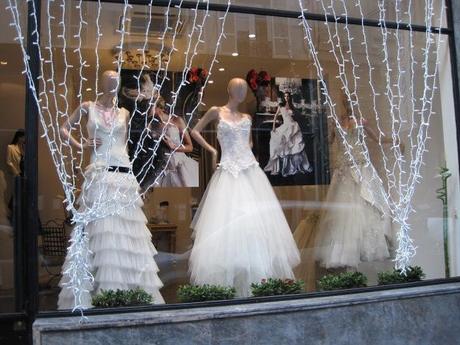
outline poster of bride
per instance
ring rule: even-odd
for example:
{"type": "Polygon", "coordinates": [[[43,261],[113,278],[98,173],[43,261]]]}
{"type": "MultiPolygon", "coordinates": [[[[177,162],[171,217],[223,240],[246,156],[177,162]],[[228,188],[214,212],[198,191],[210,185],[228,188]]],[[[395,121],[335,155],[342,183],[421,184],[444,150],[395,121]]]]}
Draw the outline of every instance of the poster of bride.
{"type": "Polygon", "coordinates": [[[181,77],[181,73],[168,72],[164,81],[161,95],[152,95],[153,81],[165,78],[154,71],[147,71],[141,74],[140,81],[138,82],[139,71],[126,69],[121,71],[121,84],[119,96],[120,105],[130,111],[129,153],[133,166],[133,170],[142,188],[181,187],[199,187],[199,153],[194,147],[186,123],[188,119],[183,118],[185,113],[183,101],[188,95],[192,94],[199,79],[195,78],[194,71],[190,72],[188,78],[190,80],[189,87],[181,91],[181,95],[174,107],[174,112],[178,117],[170,117],[171,91],[176,91],[181,77]],[[154,152],[155,145],[159,145],[158,149],[154,152]],[[148,132],[144,129],[148,123],[148,132]],[[151,106],[154,101],[156,106],[151,106]],[[158,141],[161,135],[162,140],[158,141]]]}
{"type": "Polygon", "coordinates": [[[328,184],[330,180],[327,117],[325,109],[322,105],[320,87],[318,81],[313,79],[289,78],[278,77],[270,78],[259,76],[263,71],[259,73],[258,81],[250,85],[257,99],[257,110],[254,117],[254,150],[261,166],[274,186],[293,185],[307,185],[328,184]]]}

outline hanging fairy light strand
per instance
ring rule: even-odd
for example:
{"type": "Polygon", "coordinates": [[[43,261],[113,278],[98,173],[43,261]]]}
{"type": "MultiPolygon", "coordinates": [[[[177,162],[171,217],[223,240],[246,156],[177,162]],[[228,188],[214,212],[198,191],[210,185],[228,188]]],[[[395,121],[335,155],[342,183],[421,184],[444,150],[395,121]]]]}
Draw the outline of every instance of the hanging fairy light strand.
{"type": "MultiPolygon", "coordinates": [[[[432,28],[434,13],[433,1],[425,0],[425,26],[427,27],[422,65],[424,85],[421,100],[422,106],[418,112],[415,108],[417,101],[414,86],[415,63],[412,24],[412,16],[409,14],[409,48],[404,48],[400,42],[401,2],[397,0],[394,4],[397,26],[392,35],[396,52],[394,61],[388,49],[390,34],[386,25],[387,3],[383,0],[378,0],[379,21],[385,79],[385,90],[383,94],[388,104],[390,116],[392,164],[383,146],[385,136],[382,124],[382,117],[377,106],[377,99],[382,96],[375,86],[373,77],[375,68],[371,63],[367,38],[364,26],[364,16],[360,0],[356,0],[354,4],[359,10],[361,17],[362,45],[369,75],[368,81],[372,95],[372,110],[378,131],[378,144],[386,180],[385,184],[371,160],[369,150],[365,141],[366,135],[363,126],[364,119],[358,89],[360,76],[353,53],[353,41],[357,38],[352,36],[347,19],[343,25],[347,44],[342,44],[335,5],[337,1],[332,0],[328,3],[323,0],[317,0],[325,15],[325,24],[328,35],[329,53],[333,56],[338,68],[337,78],[341,84],[341,88],[350,106],[350,115],[357,125],[358,135],[358,142],[349,142],[336,111],[336,104],[333,100],[326,82],[318,50],[312,36],[312,29],[305,15],[306,9],[301,0],[298,1],[301,11],[300,21],[305,33],[304,39],[309,49],[327,106],[329,110],[329,115],[335,125],[346,154],[361,182],[369,186],[377,184],[378,188],[369,188],[374,194],[374,200],[383,200],[388,208],[392,219],[400,228],[397,237],[399,247],[396,252],[396,267],[405,270],[416,251],[415,245],[409,235],[410,227],[408,220],[413,209],[411,204],[416,185],[421,179],[420,171],[428,137],[429,120],[433,114],[432,110],[437,71],[441,34],[437,38],[435,48],[431,48],[434,41],[432,28]],[[402,152],[402,127],[407,121],[400,112],[405,96],[401,87],[403,77],[409,72],[401,65],[401,53],[404,49],[410,49],[410,102],[413,113],[417,113],[419,120],[412,113],[410,128],[410,159],[408,163],[402,152]],[[373,171],[371,179],[363,179],[357,161],[362,159],[366,162],[365,166],[373,171]],[[332,32],[328,18],[331,14],[334,19],[334,32],[332,32]],[[430,72],[430,66],[434,60],[434,70],[430,72]],[[348,78],[347,73],[351,74],[352,82],[348,78]],[[344,46],[348,46],[348,50],[344,51],[344,46]],[[347,65],[351,66],[348,73],[347,65]],[[435,58],[430,60],[430,54],[435,58]]],[[[344,0],[340,0],[344,13],[339,16],[348,17],[347,6],[344,0]]],[[[445,4],[441,4],[439,27],[442,23],[445,4]]],[[[412,3],[409,2],[406,14],[412,11],[412,3]]]]}
{"type": "MultiPolygon", "coordinates": [[[[39,58],[39,74],[40,92],[36,92],[25,44],[18,7],[16,0],[8,0],[7,8],[11,14],[12,24],[17,34],[16,40],[20,45],[25,69],[23,73],[27,75],[28,84],[38,108],[40,124],[59,178],[64,190],[66,208],[71,213],[74,226],[68,250],[68,263],[62,272],[70,278],[66,287],[71,289],[74,297],[74,309],[83,312],[83,306],[94,281],[89,263],[91,254],[88,248],[88,238],[85,228],[87,224],[110,214],[120,213],[125,208],[135,204],[142,195],[138,194],[126,205],[121,205],[118,209],[108,208],[103,187],[92,205],[83,204],[83,211],[76,206],[77,174],[82,172],[84,157],[83,150],[73,148],[69,139],[63,139],[60,135],[60,125],[70,121],[69,86],[70,81],[68,77],[71,70],[77,71],[78,76],[77,94],[79,118],[76,124],[71,125],[69,131],[76,134],[79,144],[83,148],[85,137],[80,120],[87,114],[82,106],[84,85],[88,82],[86,70],[89,66],[83,54],[83,33],[89,24],[83,13],[83,1],[79,0],[74,7],[79,20],[76,33],[70,36],[77,42],[72,52],[76,57],[76,64],[69,63],[67,37],[70,33],[66,21],[66,6],[71,6],[61,0],[58,6],[58,15],[52,11],[52,1],[46,2],[46,11],[47,19],[43,31],[46,38],[42,40],[38,30],[37,11],[32,1],[32,44],[37,47],[39,58]],[[61,43],[62,78],[58,81],[55,66],[57,58],[54,54],[53,37],[54,32],[50,29],[56,21],[59,28],[55,38],[61,43]]],[[[161,36],[161,51],[157,54],[160,69],[156,76],[152,92],[148,94],[150,106],[156,107],[158,97],[169,79],[167,74],[172,56],[179,51],[175,44],[179,29],[183,23],[181,19],[182,2],[173,6],[170,0],[165,12],[167,24],[161,36]],[[165,41],[168,31],[172,34],[171,45],[166,63],[161,58],[166,47],[165,41]],[[173,28],[169,23],[169,12],[174,8],[178,13],[178,20],[173,28]]],[[[188,84],[187,75],[204,42],[202,38],[207,20],[210,16],[208,0],[204,11],[199,11],[200,0],[192,11],[193,17],[193,24],[189,34],[190,40],[185,53],[185,62],[179,87],[173,94],[167,124],[175,116],[174,111],[180,89],[188,84]],[[202,19],[198,22],[198,13],[203,13],[202,19]]],[[[129,14],[132,6],[125,0],[121,10],[119,34],[119,42],[116,47],[119,53],[113,67],[120,74],[123,67],[123,47],[129,33],[125,24],[131,20],[129,14]]],[[[96,100],[102,95],[98,87],[100,65],[99,46],[102,35],[101,22],[101,0],[96,2],[96,41],[94,51],[96,63],[94,92],[96,100]]],[[[221,29],[217,37],[217,41],[208,70],[210,71],[199,95],[199,104],[201,104],[204,88],[213,69],[221,42],[225,37],[224,31],[225,21],[232,1],[228,0],[225,14],[217,19],[221,29]]],[[[148,21],[146,25],[142,52],[143,62],[138,79],[146,68],[151,68],[146,63],[145,55],[153,13],[153,1],[149,1],[148,10],[148,21]]],[[[151,164],[161,141],[167,133],[164,126],[153,150],[149,164],[151,164]]],[[[138,96],[144,91],[139,78],[137,82],[138,96]]],[[[142,132],[144,139],[151,123],[147,123],[142,132]]],[[[90,185],[95,182],[92,176],[84,180],[90,185]]],[[[187,129],[198,105],[191,111],[187,129]]],[[[143,139],[135,149],[138,153],[143,143],[143,139]]],[[[131,118],[128,127],[128,138],[131,131],[131,118]]],[[[127,192],[119,189],[113,193],[120,194],[127,192]]],[[[114,107],[118,107],[116,97],[114,107]]],[[[185,140],[182,134],[181,143],[185,140]]],[[[160,170],[159,176],[165,172],[160,170]]],[[[157,183],[157,178],[152,185],[157,183]]]]}

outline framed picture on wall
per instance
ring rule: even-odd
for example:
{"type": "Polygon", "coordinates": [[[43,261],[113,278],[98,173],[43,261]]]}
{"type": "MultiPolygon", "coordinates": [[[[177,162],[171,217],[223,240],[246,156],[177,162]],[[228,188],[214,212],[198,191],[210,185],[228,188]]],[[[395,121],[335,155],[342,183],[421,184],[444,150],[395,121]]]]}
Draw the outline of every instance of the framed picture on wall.
{"type": "Polygon", "coordinates": [[[173,102],[171,96],[172,92],[177,92],[182,76],[182,72],[167,72],[166,75],[160,74],[156,71],[144,71],[139,79],[139,70],[122,70],[119,98],[119,104],[124,107],[130,112],[129,135],[129,144],[128,151],[133,164],[133,170],[142,188],[175,187],[199,187],[199,158],[196,151],[184,152],[175,148],[180,147],[192,147],[190,136],[186,132],[186,124],[188,120],[183,112],[184,106],[184,100],[189,99],[189,95],[192,90],[186,87],[180,90],[176,103],[172,106],[173,102]],[[151,96],[154,84],[162,82],[161,97],[156,103],[156,107],[152,109],[150,97],[138,97],[139,89],[151,90],[140,92],[151,96]],[[178,117],[170,117],[170,113],[174,113],[178,117]],[[163,139],[159,141],[161,134],[163,139]]]}
{"type": "Polygon", "coordinates": [[[254,119],[254,150],[260,164],[273,186],[294,185],[308,185],[329,184],[330,180],[327,117],[323,104],[318,80],[310,79],[279,77],[273,77],[266,86],[261,86],[257,91],[257,109],[254,119]]]}

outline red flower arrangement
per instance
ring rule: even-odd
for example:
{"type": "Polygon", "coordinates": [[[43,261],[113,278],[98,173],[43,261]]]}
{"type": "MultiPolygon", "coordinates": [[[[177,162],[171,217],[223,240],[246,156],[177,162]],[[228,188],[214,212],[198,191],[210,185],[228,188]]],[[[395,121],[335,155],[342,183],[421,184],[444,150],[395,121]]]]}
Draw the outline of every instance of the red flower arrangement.
{"type": "Polygon", "coordinates": [[[258,86],[257,83],[257,76],[258,76],[257,72],[253,69],[252,69],[247,73],[246,80],[247,82],[252,91],[254,92],[256,91],[258,86]]]}
{"type": "Polygon", "coordinates": [[[207,77],[208,73],[206,69],[195,67],[194,67],[189,70],[188,74],[187,79],[191,84],[199,83],[203,85],[207,77]]]}
{"type": "Polygon", "coordinates": [[[266,71],[262,71],[258,72],[254,69],[251,69],[247,74],[246,79],[252,91],[255,92],[257,91],[258,87],[263,86],[268,86],[270,82],[271,78],[269,74],[266,71]]]}

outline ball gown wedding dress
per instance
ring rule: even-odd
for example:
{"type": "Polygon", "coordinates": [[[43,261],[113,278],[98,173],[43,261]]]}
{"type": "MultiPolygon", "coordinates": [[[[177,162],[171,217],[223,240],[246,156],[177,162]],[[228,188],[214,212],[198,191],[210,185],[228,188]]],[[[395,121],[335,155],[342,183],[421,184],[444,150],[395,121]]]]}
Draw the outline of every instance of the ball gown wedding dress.
{"type": "Polygon", "coordinates": [[[352,153],[357,163],[362,180],[353,168],[352,163],[347,156],[343,144],[336,141],[336,163],[326,199],[326,207],[322,213],[319,225],[319,231],[316,241],[316,257],[322,266],[327,268],[350,267],[357,267],[361,262],[378,261],[390,258],[389,246],[391,235],[391,223],[385,202],[377,192],[379,187],[377,179],[372,179],[372,173],[371,168],[367,166],[357,145],[358,139],[358,131],[355,127],[347,130],[347,140],[352,146],[352,153]]]}
{"type": "Polygon", "coordinates": [[[195,284],[210,284],[235,287],[238,296],[250,296],[250,283],[256,283],[267,278],[294,278],[293,269],[299,262],[299,253],[280,204],[266,176],[256,161],[249,144],[251,121],[248,117],[238,122],[229,122],[220,118],[217,128],[217,135],[222,151],[221,159],[217,169],[213,175],[191,225],[194,230],[194,243],[190,258],[191,281],[195,284]]]}
{"type": "Polygon", "coordinates": [[[281,175],[284,177],[297,174],[298,173],[308,173],[313,171],[305,151],[305,145],[300,127],[298,123],[292,117],[293,113],[292,110],[281,107],[280,111],[283,120],[283,124],[271,132],[270,143],[270,158],[263,171],[269,172],[272,175],[281,175]]]}

